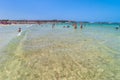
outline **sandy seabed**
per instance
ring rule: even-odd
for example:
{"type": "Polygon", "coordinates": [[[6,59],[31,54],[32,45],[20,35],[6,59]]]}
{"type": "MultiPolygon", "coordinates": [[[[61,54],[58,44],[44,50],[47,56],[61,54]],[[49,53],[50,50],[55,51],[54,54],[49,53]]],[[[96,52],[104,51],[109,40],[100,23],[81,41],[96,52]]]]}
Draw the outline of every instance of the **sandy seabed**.
{"type": "Polygon", "coordinates": [[[115,56],[116,55],[120,55],[118,51],[115,50],[110,48],[104,44],[106,42],[99,40],[95,39],[86,34],[82,31],[80,30],[66,29],[60,29],[42,28],[36,27],[36,28],[33,26],[28,29],[28,30],[23,32],[21,36],[17,37],[16,37],[8,44],[3,52],[6,53],[1,57],[0,72],[0,80],[119,80],[120,78],[120,62],[119,64],[120,59],[115,56]]]}

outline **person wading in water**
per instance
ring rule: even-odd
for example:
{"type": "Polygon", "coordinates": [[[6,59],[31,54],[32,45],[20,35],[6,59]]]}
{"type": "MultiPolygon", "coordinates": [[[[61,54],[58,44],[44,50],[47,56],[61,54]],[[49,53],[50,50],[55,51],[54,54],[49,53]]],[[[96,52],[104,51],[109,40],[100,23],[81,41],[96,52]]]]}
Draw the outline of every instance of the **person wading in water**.
{"type": "Polygon", "coordinates": [[[77,29],[77,24],[75,22],[73,25],[74,29],[77,29]]]}
{"type": "Polygon", "coordinates": [[[22,31],[20,27],[18,30],[18,35],[16,36],[20,36],[22,31]]]}
{"type": "Polygon", "coordinates": [[[18,30],[19,33],[22,31],[20,27],[18,30]]]}
{"type": "Polygon", "coordinates": [[[55,27],[55,23],[53,23],[52,26],[53,29],[55,27]]]}
{"type": "Polygon", "coordinates": [[[81,22],[80,29],[83,29],[83,24],[81,22]]]}

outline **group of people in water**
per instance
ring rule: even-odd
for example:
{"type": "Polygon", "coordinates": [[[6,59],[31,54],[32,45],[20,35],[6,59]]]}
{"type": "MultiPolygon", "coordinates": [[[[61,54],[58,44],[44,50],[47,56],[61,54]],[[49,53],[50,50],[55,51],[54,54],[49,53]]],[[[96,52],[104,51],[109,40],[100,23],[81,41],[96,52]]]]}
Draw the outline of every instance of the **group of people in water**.
{"type": "MultiPolygon", "coordinates": [[[[77,29],[78,27],[77,23],[73,23],[72,25],[74,29],[77,29]]],[[[79,25],[80,29],[83,29],[84,25],[83,27],[83,23],[80,23],[80,27],[79,25]]],[[[68,24],[67,26],[63,26],[63,28],[70,28],[70,26],[68,24]]],[[[120,25],[114,28],[117,30],[120,29],[120,25]]],[[[53,24],[52,27],[53,29],[55,26],[55,24],[53,24]]]]}
{"type": "MultiPolygon", "coordinates": [[[[77,29],[78,27],[77,23],[75,23],[72,25],[74,29],[77,29]]],[[[63,28],[70,28],[70,26],[68,24],[67,26],[63,26],[63,28]]],[[[80,27],[80,29],[83,29],[83,24],[81,22],[80,27]]],[[[117,30],[120,29],[120,25],[114,28],[117,30]]],[[[22,32],[22,28],[19,28],[18,31],[19,33],[22,32]]],[[[52,23],[52,28],[56,27],[55,26],[55,22],[53,25],[52,23]]]]}
{"type": "MultiPolygon", "coordinates": [[[[77,29],[78,27],[79,26],[75,23],[72,25],[74,29],[77,29]]],[[[67,25],[69,26],[63,26],[63,28],[69,28],[71,26],[67,25]]],[[[83,29],[83,24],[81,24],[80,27],[80,29],[83,29]]]]}
{"type": "MultiPolygon", "coordinates": [[[[74,24],[73,25],[74,29],[78,29],[76,28],[78,27],[76,23],[74,24]]],[[[83,29],[83,24],[81,22],[80,29],[83,29]]]]}
{"type": "Polygon", "coordinates": [[[67,25],[69,26],[63,26],[63,28],[69,28],[71,26],[67,25]]]}
{"type": "MultiPolygon", "coordinates": [[[[77,23],[73,23],[72,25],[74,29],[77,29],[78,27],[77,23]]],[[[70,28],[70,26],[68,24],[67,26],[63,26],[63,28],[70,28]]],[[[83,29],[83,24],[81,22],[80,27],[80,29],[83,29]]],[[[52,23],[52,28],[56,27],[55,26],[55,22],[53,25],[52,23]]]]}

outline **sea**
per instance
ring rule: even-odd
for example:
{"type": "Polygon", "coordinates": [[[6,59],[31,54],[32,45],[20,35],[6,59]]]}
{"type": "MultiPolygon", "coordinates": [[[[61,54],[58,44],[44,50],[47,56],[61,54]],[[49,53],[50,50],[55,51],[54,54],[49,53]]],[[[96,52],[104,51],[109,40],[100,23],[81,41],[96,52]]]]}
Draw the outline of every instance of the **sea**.
{"type": "Polygon", "coordinates": [[[22,25],[18,25],[0,26],[0,80],[120,80],[120,29],[115,29],[120,25],[116,24],[109,24],[91,23],[87,23],[83,24],[83,28],[81,29],[80,27],[81,23],[77,23],[77,29],[74,29],[72,23],[56,23],[52,28],[53,24],[51,23],[47,23],[45,24],[36,24],[30,25],[26,24],[22,25]],[[19,33],[17,29],[21,28],[22,32],[19,33]]]}

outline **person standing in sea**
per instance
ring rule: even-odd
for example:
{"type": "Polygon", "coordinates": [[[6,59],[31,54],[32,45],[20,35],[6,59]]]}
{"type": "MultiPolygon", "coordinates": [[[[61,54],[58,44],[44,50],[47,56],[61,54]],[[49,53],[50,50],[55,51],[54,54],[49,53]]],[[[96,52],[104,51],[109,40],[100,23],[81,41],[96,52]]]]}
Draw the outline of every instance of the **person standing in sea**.
{"type": "Polygon", "coordinates": [[[77,24],[75,22],[73,25],[74,29],[77,29],[77,24]]]}
{"type": "Polygon", "coordinates": [[[18,35],[16,36],[20,36],[21,35],[22,29],[20,27],[18,30],[18,35]]]}
{"type": "Polygon", "coordinates": [[[80,23],[80,29],[83,29],[83,25],[84,24],[80,23]]]}
{"type": "Polygon", "coordinates": [[[53,29],[55,27],[55,23],[53,23],[52,26],[53,29]]]}
{"type": "Polygon", "coordinates": [[[22,31],[20,27],[18,30],[19,33],[22,31]]]}

